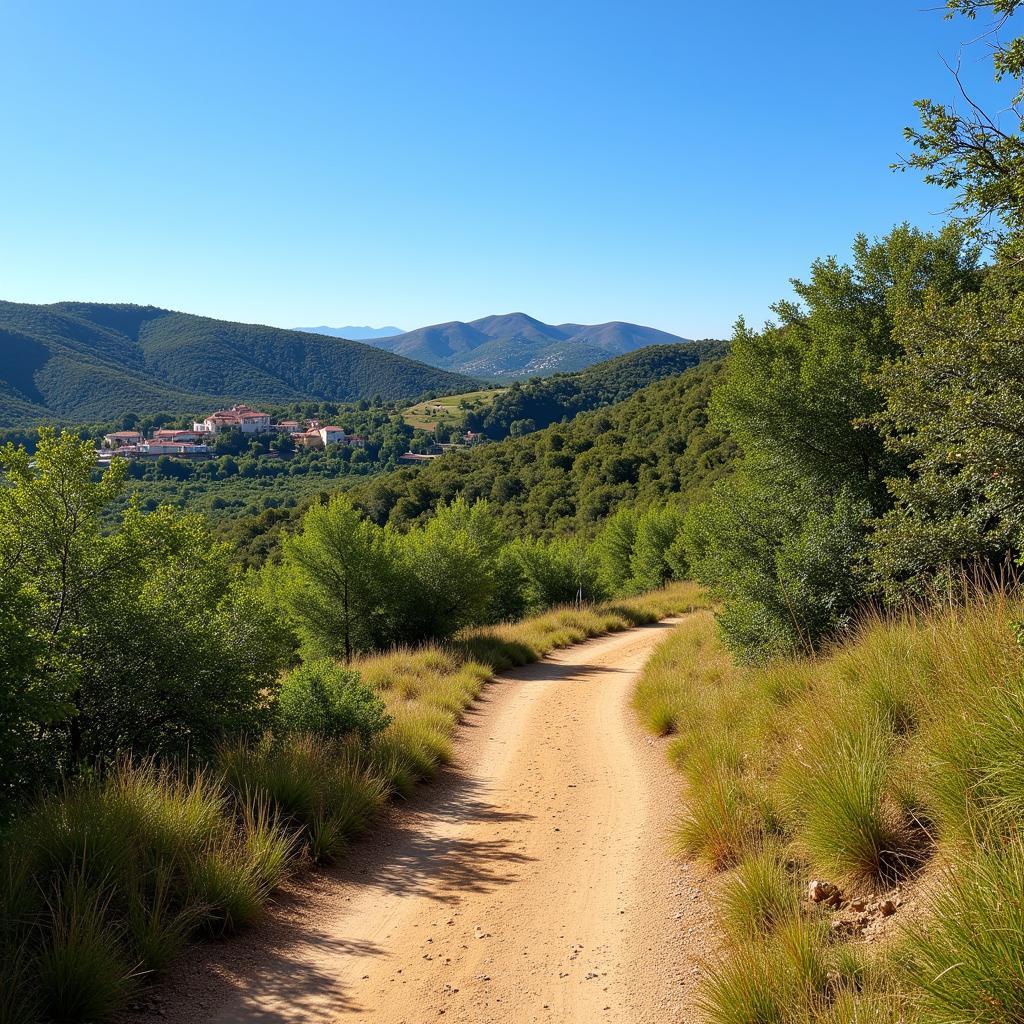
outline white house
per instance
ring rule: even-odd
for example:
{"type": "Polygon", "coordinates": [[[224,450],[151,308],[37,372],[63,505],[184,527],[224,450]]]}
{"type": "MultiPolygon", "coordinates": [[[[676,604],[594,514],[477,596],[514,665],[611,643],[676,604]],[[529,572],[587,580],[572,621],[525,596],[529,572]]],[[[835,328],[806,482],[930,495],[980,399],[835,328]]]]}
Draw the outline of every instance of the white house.
{"type": "Polygon", "coordinates": [[[346,435],[344,429],[336,426],[323,426],[318,428],[318,432],[321,438],[324,447],[337,443],[341,443],[345,441],[346,435]]]}
{"type": "Polygon", "coordinates": [[[253,409],[244,405],[235,405],[231,409],[216,411],[201,421],[194,422],[193,429],[196,433],[215,434],[225,430],[238,429],[247,434],[265,433],[274,431],[270,415],[253,409]]]}

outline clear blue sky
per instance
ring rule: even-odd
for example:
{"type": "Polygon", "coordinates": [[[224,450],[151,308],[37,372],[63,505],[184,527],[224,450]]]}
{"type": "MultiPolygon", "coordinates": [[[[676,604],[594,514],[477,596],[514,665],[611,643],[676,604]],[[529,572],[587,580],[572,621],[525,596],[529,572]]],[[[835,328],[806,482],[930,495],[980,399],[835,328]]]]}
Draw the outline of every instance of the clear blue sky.
{"type": "MultiPolygon", "coordinates": [[[[939,56],[954,57],[970,26],[942,21],[939,0],[887,0],[706,3],[580,0],[336,2],[58,2],[7,0],[1,4],[0,298],[31,302],[77,299],[148,303],[220,317],[279,325],[396,324],[404,328],[519,309],[553,322],[637,321],[693,337],[724,334],[739,313],[757,323],[816,255],[845,252],[855,231],[883,232],[898,220],[935,224],[947,200],[913,175],[889,172],[918,96],[949,97],[952,84],[939,56]]],[[[972,52],[968,72],[988,77],[982,52],[972,52]]]]}

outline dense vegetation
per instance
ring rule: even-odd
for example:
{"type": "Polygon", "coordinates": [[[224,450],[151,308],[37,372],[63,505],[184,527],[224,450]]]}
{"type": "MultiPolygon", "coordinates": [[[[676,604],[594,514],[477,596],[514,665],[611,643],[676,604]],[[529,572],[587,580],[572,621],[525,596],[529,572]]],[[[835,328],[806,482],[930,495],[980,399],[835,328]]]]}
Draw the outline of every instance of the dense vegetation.
{"type": "Polygon", "coordinates": [[[546,537],[575,530],[587,532],[623,504],[646,505],[666,500],[669,496],[693,494],[727,472],[732,453],[730,442],[707,424],[707,399],[722,365],[713,361],[640,390],[628,400],[521,437],[452,454],[429,465],[406,470],[365,482],[350,492],[354,501],[376,522],[401,525],[424,518],[438,502],[448,502],[461,495],[471,501],[484,497],[492,501],[502,522],[511,533],[546,537]]]}
{"type": "Polygon", "coordinates": [[[227,400],[279,404],[297,401],[343,401],[380,395],[385,398],[414,397],[425,393],[470,390],[475,384],[471,378],[422,365],[364,344],[264,326],[237,324],[149,307],[87,303],[60,303],[44,306],[0,302],[0,425],[11,426],[60,420],[65,422],[102,421],[132,410],[142,413],[195,411],[197,407],[213,409],[227,400]]]}
{"type": "Polygon", "coordinates": [[[529,661],[555,646],[693,605],[692,586],[608,606],[601,600],[666,584],[684,567],[672,545],[679,513],[668,507],[622,516],[596,541],[533,541],[506,535],[488,503],[456,500],[405,532],[375,525],[340,495],[312,507],[274,565],[245,574],[230,546],[214,542],[202,517],[162,507],[145,514],[134,502],[112,517],[107,510],[124,486],[128,465],[117,460],[97,478],[91,442],[43,429],[33,456],[11,444],[0,451],[6,481],[0,492],[0,1008],[4,1020],[96,1021],[116,1009],[145,974],[164,969],[191,935],[231,931],[255,919],[286,871],[301,859],[330,860],[391,793],[406,791],[447,757],[454,722],[493,668],[529,661]],[[517,625],[501,624],[526,612],[540,616],[517,625]],[[576,608],[544,613],[559,603],[576,608]]]}
{"type": "Polygon", "coordinates": [[[605,361],[580,372],[562,374],[514,383],[506,390],[495,395],[491,402],[482,409],[467,412],[464,421],[465,428],[484,433],[490,440],[500,440],[510,435],[517,436],[572,418],[581,412],[616,404],[651,383],[679,374],[701,362],[723,356],[728,346],[721,342],[704,341],[673,345],[652,346],[605,361]]]}
{"type": "Polygon", "coordinates": [[[960,590],[952,606],[864,620],[845,644],[816,659],[779,659],[764,667],[738,667],[721,641],[710,612],[694,615],[654,654],[636,691],[636,707],[652,732],[674,734],[669,753],[686,780],[686,808],[677,833],[680,851],[704,860],[722,872],[713,889],[727,949],[703,986],[707,1018],[716,1024],[847,1022],[1007,1024],[1024,1018],[1020,968],[1024,939],[1024,800],[1020,756],[1024,736],[1024,650],[1019,629],[1024,610],[1018,598],[960,590]]]}
{"type": "MultiPolygon", "coordinates": [[[[858,236],[850,266],[831,258],[814,262],[808,282],[796,282],[797,300],[776,305],[777,320],[758,333],[739,324],[720,385],[714,390],[712,421],[738,444],[741,454],[735,475],[687,515],[687,550],[696,574],[724,601],[721,622],[732,648],[748,659],[815,649],[847,628],[859,608],[872,601],[898,602],[928,590],[940,577],[964,570],[998,572],[1021,557],[1024,522],[1021,423],[1024,412],[1024,368],[1019,340],[1022,316],[1019,183],[1024,164],[1020,137],[1006,136],[974,108],[966,118],[937,104],[921,103],[923,128],[907,132],[917,149],[909,164],[929,168],[931,181],[956,190],[958,206],[971,214],[933,235],[903,225],[876,242],[858,236]],[[983,250],[995,258],[983,265],[983,250]]],[[[974,17],[989,10],[1004,20],[1019,6],[1015,0],[953,0],[950,7],[974,17]]],[[[999,80],[1024,77],[1019,41],[994,51],[999,80]]]]}
{"type": "MultiPolygon", "coordinates": [[[[325,451],[295,449],[287,438],[224,433],[214,439],[214,459],[204,463],[163,456],[155,461],[130,464],[124,493],[109,507],[108,522],[121,512],[129,500],[137,499],[144,512],[164,505],[204,513],[218,536],[238,548],[245,563],[257,565],[278,552],[282,535],[292,531],[310,502],[325,501],[332,492],[346,490],[368,477],[395,470],[398,457],[407,450],[425,452],[436,441],[447,441],[452,431],[445,416],[434,429],[412,426],[405,401],[375,398],[351,403],[304,402],[268,408],[277,418],[326,421],[367,437],[365,448],[336,447],[325,451]]],[[[578,373],[530,381],[516,387],[514,396],[487,420],[488,437],[504,435],[502,424],[514,422],[523,408],[528,408],[541,424],[548,418],[561,421],[582,411],[616,404],[650,383],[676,375],[699,361],[721,355],[722,343],[704,342],[677,346],[653,346],[578,373]]],[[[113,429],[138,429],[149,435],[155,428],[190,426],[188,416],[127,413],[110,421],[77,428],[79,437],[97,440],[113,429]]],[[[459,409],[459,419],[475,430],[492,402],[506,394],[490,392],[472,401],[478,408],[459,409]]],[[[38,436],[37,428],[0,430],[0,440],[24,445],[32,453],[38,436]]],[[[663,488],[644,497],[662,498],[667,491],[663,488]]]]}
{"type": "MultiPolygon", "coordinates": [[[[491,417],[506,440],[364,481],[354,455],[227,450],[204,468],[158,464],[137,483],[179,487],[310,475],[356,482],[306,509],[268,507],[244,528],[251,564],[279,543],[278,557],[246,572],[233,545],[215,542],[203,517],[123,499],[127,467],[96,475],[90,443],[42,430],[34,455],[10,445],[0,459],[0,813],[0,1020],[97,1020],[120,1004],[139,972],[162,969],[189,935],[230,930],[251,921],[295,857],[329,860],[392,792],[404,792],[447,756],[453,724],[492,668],[535,657],[550,646],[699,602],[680,578],[691,572],[706,585],[717,611],[693,617],[651,665],[636,701],[652,730],[677,734],[672,750],[690,789],[680,844],[727,872],[720,890],[730,956],[709,975],[707,1014],[720,1023],[1024,1021],[1019,969],[1024,941],[1022,606],[1011,571],[1024,555],[1024,372],[1020,346],[1024,146],[974,109],[968,116],[925,102],[910,161],[954,193],[965,218],[934,234],[901,225],[881,239],[856,238],[850,264],[822,258],[761,331],[739,323],[728,354],[636,390],[646,374],[716,349],[654,352],[572,379],[527,384],[498,397],[491,417]],[[854,937],[901,915],[894,888],[913,886],[931,871],[925,917],[872,957],[854,937]],[[600,604],[676,581],[655,597],[600,604]],[[817,875],[812,907],[800,892],[817,875]]],[[[28,418],[59,402],[97,419],[102,402],[163,409],[175,388],[261,387],[284,402],[344,397],[347,379],[322,340],[139,308],[5,306],[4,340],[13,355],[5,408],[28,418]],[[78,406],[73,393],[84,381],[98,398],[78,406]]],[[[1024,42],[994,46],[999,78],[1024,80],[1024,42]]],[[[1009,17],[1023,0],[950,0],[953,10],[1009,17]]],[[[361,366],[371,378],[385,365],[409,383],[421,368],[372,361],[361,366]]],[[[397,409],[373,425],[403,443],[397,409]]]]}
{"type": "MultiPolygon", "coordinates": [[[[1024,140],[970,103],[965,113],[924,100],[921,127],[907,132],[916,149],[907,163],[954,192],[958,221],[934,235],[899,226],[882,240],[856,239],[851,265],[821,259],[761,332],[740,325],[711,399],[712,419],[740,448],[735,474],[685,513],[681,551],[721,605],[690,618],[650,662],[636,692],[636,708],[652,732],[674,736],[668,749],[686,781],[686,808],[677,830],[680,849],[721,873],[712,888],[726,942],[703,987],[703,1009],[712,1024],[854,1024],[1002,1024],[1024,1020],[1024,772],[1024,615],[1018,573],[1024,554],[1024,364],[1021,360],[1024,140]]],[[[999,81],[1012,82],[1019,103],[1024,76],[1024,40],[985,31],[999,81]]],[[[1022,0],[950,0],[947,7],[1004,29],[1022,0]]]]}

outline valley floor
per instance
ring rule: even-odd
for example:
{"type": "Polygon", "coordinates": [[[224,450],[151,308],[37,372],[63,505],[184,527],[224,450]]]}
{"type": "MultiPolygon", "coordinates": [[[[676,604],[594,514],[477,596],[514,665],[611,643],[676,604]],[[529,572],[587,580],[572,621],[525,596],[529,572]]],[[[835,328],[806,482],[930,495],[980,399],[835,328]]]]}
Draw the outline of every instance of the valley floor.
{"type": "Polygon", "coordinates": [[[679,781],[658,742],[644,735],[629,704],[638,671],[672,624],[662,623],[586,642],[499,677],[470,710],[459,733],[455,764],[390,815],[333,870],[311,874],[293,883],[263,926],[247,935],[197,949],[140,1019],[219,1024],[294,1024],[354,1019],[400,1024],[446,1019],[467,1023],[692,1021],[699,1020],[695,1006],[700,963],[714,951],[715,936],[704,869],[685,864],[670,852],[670,831],[678,810],[679,781]]]}

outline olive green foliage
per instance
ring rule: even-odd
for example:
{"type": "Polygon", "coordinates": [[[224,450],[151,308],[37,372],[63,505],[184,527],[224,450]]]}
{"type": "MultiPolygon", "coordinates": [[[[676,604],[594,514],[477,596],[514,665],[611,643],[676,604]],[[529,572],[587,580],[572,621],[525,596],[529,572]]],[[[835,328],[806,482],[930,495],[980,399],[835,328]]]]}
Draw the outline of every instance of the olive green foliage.
{"type": "MultiPolygon", "coordinates": [[[[906,356],[886,363],[875,382],[887,400],[873,421],[886,433],[889,450],[909,463],[909,473],[890,482],[895,506],[879,522],[873,564],[877,585],[891,597],[925,590],[933,578],[972,563],[1002,564],[1020,557],[1024,491],[1020,474],[1021,410],[1024,406],[1024,378],[1020,358],[1020,262],[1024,208],[1020,184],[1024,171],[1024,137],[1019,126],[968,101],[962,108],[926,100],[920,102],[921,128],[906,130],[915,150],[902,166],[924,170],[926,180],[952,192],[954,208],[970,234],[988,245],[995,259],[977,293],[951,294],[940,289],[901,317],[899,337],[906,356]]],[[[992,60],[993,75],[1006,91],[1007,105],[1019,102],[1024,86],[1024,38],[1011,35],[1019,0],[948,0],[949,18],[959,13],[974,22],[966,52],[979,45],[992,60]]],[[[963,83],[957,70],[956,92],[970,97],[970,83],[963,83]]],[[[964,60],[964,67],[978,67],[980,62],[964,60]]]]}
{"type": "Polygon", "coordinates": [[[993,567],[1017,557],[1024,542],[1024,357],[1019,340],[1024,322],[1019,273],[1013,269],[991,270],[981,291],[952,301],[936,294],[902,323],[901,337],[907,354],[885,366],[877,379],[888,401],[876,420],[886,432],[889,448],[910,462],[910,473],[889,482],[896,504],[878,523],[872,562],[879,582],[893,594],[926,588],[937,570],[983,561],[993,567]]]}
{"type": "Polygon", "coordinates": [[[509,536],[547,537],[573,533],[592,534],[619,506],[663,504],[670,495],[698,493],[727,472],[733,455],[732,445],[707,423],[707,400],[722,365],[714,360],[669,379],[649,385],[620,404],[580,414],[567,423],[559,423],[527,435],[444,456],[430,464],[362,482],[348,491],[354,503],[376,522],[402,526],[428,517],[435,507],[461,496],[471,503],[480,498],[489,499],[500,524],[509,536]]]}
{"type": "Polygon", "coordinates": [[[358,673],[343,669],[334,661],[323,659],[303,663],[284,676],[279,687],[274,728],[279,734],[304,733],[336,740],[355,734],[365,741],[386,727],[389,720],[382,701],[361,681],[358,673]]]}
{"type": "Polygon", "coordinates": [[[393,623],[389,605],[400,598],[395,588],[398,561],[393,539],[361,516],[344,496],[336,496],[328,504],[312,506],[303,519],[301,530],[285,541],[282,567],[270,567],[265,574],[297,628],[306,649],[320,656],[340,656],[350,661],[354,652],[383,646],[392,635],[393,623]]]}
{"type": "Polygon", "coordinates": [[[510,435],[514,424],[531,424],[531,430],[542,429],[557,422],[571,419],[582,412],[619,403],[649,384],[679,374],[703,361],[720,358],[727,351],[727,344],[717,341],[702,341],[682,344],[653,345],[597,364],[576,373],[564,373],[512,384],[508,389],[499,393],[481,410],[467,412],[464,423],[465,428],[484,433],[491,440],[501,440],[510,435]]]}
{"type": "Polygon", "coordinates": [[[882,408],[883,398],[875,373],[901,353],[896,323],[909,310],[920,308],[929,289],[954,298],[977,284],[976,253],[954,227],[933,236],[902,225],[880,241],[857,237],[850,266],[831,259],[815,261],[809,282],[793,282],[800,303],[784,302],[774,307],[779,320],[757,333],[739,323],[725,371],[712,399],[714,415],[743,451],[734,479],[720,485],[711,499],[688,510],[686,551],[694,572],[724,600],[722,623],[734,648],[748,658],[812,648],[841,631],[867,588],[861,568],[866,559],[870,518],[885,512],[892,503],[885,481],[904,472],[904,463],[867,419],[882,408]]]}
{"type": "Polygon", "coordinates": [[[449,504],[440,506],[426,523],[394,537],[402,580],[407,581],[403,604],[403,621],[399,626],[399,636],[407,642],[425,639],[445,639],[464,627],[494,620],[496,612],[493,606],[497,593],[498,554],[505,541],[489,502],[479,500],[471,504],[461,497],[449,504]]]}
{"type": "Polygon", "coordinates": [[[601,580],[610,591],[625,593],[656,589],[672,579],[683,579],[688,573],[688,563],[681,536],[682,514],[675,505],[655,505],[643,510],[627,507],[622,508],[607,519],[596,541],[601,580]]]}
{"type": "Polygon", "coordinates": [[[32,740],[4,747],[0,761],[6,799],[61,772],[73,774],[83,765],[101,763],[123,752],[176,754],[208,752],[225,731],[256,728],[265,716],[263,693],[286,655],[286,637],[233,564],[228,548],[212,543],[201,519],[164,510],[146,516],[129,506],[112,533],[100,532],[101,513],[122,486],[123,468],[115,466],[94,483],[92,446],[71,436],[42,431],[34,460],[10,445],[0,453],[8,484],[0,489],[0,560],[4,579],[0,625],[11,638],[4,644],[1,711],[4,730],[32,740]]]}
{"type": "Polygon", "coordinates": [[[324,656],[351,659],[354,654],[402,643],[449,637],[462,627],[500,617],[495,601],[507,603],[513,599],[506,591],[510,576],[498,557],[503,542],[486,501],[470,505],[461,498],[442,508],[422,526],[402,533],[390,528],[383,529],[361,515],[345,495],[337,496],[324,505],[311,507],[298,533],[285,541],[282,564],[267,568],[264,576],[293,622],[306,650],[324,656]]]}
{"type": "Polygon", "coordinates": [[[602,584],[597,556],[592,547],[577,537],[547,541],[518,539],[510,546],[510,554],[519,567],[523,584],[523,599],[526,607],[537,611],[561,604],[588,603],[608,597],[610,593],[602,584]]]}

